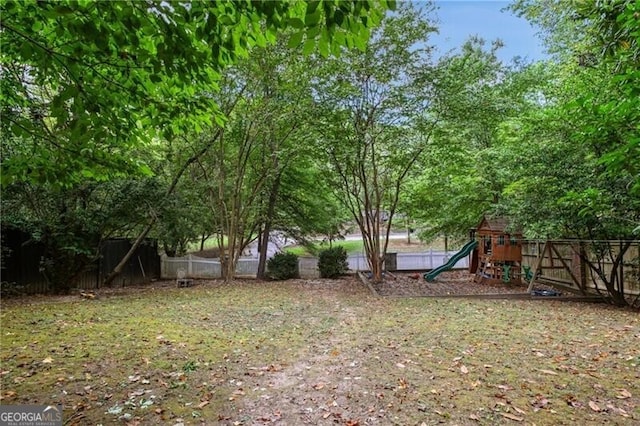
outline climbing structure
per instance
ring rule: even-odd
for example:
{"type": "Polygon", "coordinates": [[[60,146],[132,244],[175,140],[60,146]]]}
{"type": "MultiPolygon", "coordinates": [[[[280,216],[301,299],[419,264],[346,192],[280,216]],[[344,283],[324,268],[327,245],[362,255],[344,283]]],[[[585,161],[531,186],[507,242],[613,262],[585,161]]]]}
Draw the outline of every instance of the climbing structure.
{"type": "Polygon", "coordinates": [[[478,243],[477,250],[474,250],[470,264],[470,271],[476,275],[475,282],[490,283],[504,282],[511,283],[521,283],[522,241],[522,234],[518,232],[507,232],[509,222],[503,218],[492,218],[484,216],[473,232],[478,243]]]}

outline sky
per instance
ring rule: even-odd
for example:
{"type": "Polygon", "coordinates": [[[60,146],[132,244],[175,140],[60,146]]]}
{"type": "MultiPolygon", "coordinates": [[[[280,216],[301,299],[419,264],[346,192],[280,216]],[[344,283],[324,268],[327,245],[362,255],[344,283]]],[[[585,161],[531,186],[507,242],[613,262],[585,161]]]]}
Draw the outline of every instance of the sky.
{"type": "Polygon", "coordinates": [[[508,62],[516,55],[533,61],[545,58],[544,49],[536,35],[537,30],[530,25],[525,19],[519,18],[508,11],[500,11],[509,5],[510,1],[500,1],[436,0],[437,14],[440,21],[438,25],[440,34],[433,35],[432,39],[439,49],[441,54],[460,46],[472,35],[478,35],[488,42],[499,38],[506,44],[498,53],[499,58],[504,62],[508,62]]]}

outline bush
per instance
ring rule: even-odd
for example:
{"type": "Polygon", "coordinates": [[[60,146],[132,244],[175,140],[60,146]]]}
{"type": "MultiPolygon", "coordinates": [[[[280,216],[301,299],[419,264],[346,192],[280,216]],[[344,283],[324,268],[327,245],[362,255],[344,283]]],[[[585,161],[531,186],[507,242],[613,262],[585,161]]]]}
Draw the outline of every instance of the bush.
{"type": "Polygon", "coordinates": [[[299,278],[298,255],[291,253],[285,253],[279,252],[267,261],[267,273],[268,277],[274,280],[284,280],[294,278],[299,278]]]}
{"type": "Polygon", "coordinates": [[[348,271],[347,252],[343,247],[339,246],[340,247],[335,247],[324,250],[319,253],[318,268],[319,269],[321,278],[334,278],[343,275],[348,271]]]}

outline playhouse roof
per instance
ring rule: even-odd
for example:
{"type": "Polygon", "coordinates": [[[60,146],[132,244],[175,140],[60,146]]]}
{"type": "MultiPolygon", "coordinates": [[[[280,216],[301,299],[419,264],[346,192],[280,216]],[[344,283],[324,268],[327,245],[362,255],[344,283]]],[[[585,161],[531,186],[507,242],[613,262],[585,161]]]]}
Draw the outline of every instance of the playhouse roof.
{"type": "Polygon", "coordinates": [[[477,227],[478,231],[483,229],[492,231],[496,232],[500,232],[507,233],[506,230],[510,223],[509,220],[503,217],[492,217],[484,216],[480,222],[477,227]]]}

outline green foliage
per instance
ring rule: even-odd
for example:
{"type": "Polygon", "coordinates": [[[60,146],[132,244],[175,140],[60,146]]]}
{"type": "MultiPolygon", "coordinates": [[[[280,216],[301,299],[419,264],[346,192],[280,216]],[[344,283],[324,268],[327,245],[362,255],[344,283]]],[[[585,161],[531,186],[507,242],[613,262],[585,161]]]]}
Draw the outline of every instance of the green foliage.
{"type": "Polygon", "coordinates": [[[547,64],[547,72],[553,77],[542,91],[544,101],[537,110],[532,110],[510,123],[504,136],[514,155],[507,165],[507,176],[510,182],[504,189],[500,208],[522,223],[529,236],[560,238],[568,237],[591,240],[595,262],[583,257],[589,269],[602,280],[613,303],[625,305],[624,284],[619,270],[624,254],[638,235],[640,216],[640,90],[638,75],[640,63],[639,27],[640,5],[637,1],[577,2],[522,0],[515,3],[516,9],[543,29],[550,51],[556,52],[556,63],[547,64]],[[610,271],[604,267],[607,258],[613,262],[610,271]]]}
{"type": "Polygon", "coordinates": [[[387,17],[378,28],[374,29],[364,51],[350,51],[338,58],[332,58],[323,62],[322,73],[314,80],[317,97],[318,122],[314,129],[317,146],[324,152],[332,170],[325,175],[360,229],[365,245],[365,250],[376,280],[382,279],[382,261],[387,242],[382,227],[382,212],[388,212],[388,224],[392,223],[404,181],[415,163],[420,157],[430,133],[427,125],[420,129],[418,123],[423,120],[424,105],[429,103],[432,86],[429,41],[429,34],[435,30],[428,14],[431,4],[419,5],[404,2],[396,13],[387,17]]]}
{"type": "Polygon", "coordinates": [[[563,108],[577,125],[574,143],[579,144],[588,141],[602,141],[602,146],[594,153],[605,168],[600,172],[610,177],[622,171],[635,176],[630,188],[636,193],[640,193],[640,73],[640,26],[637,21],[640,14],[640,3],[636,1],[580,2],[520,0],[514,4],[513,8],[542,29],[548,48],[557,53],[564,70],[560,77],[566,80],[563,88],[567,94],[577,88],[579,92],[561,99],[563,108]],[[585,81],[590,81],[589,87],[581,87],[581,81],[572,80],[571,73],[580,74],[585,81]]]}
{"type": "Polygon", "coordinates": [[[319,253],[318,262],[318,267],[321,278],[334,278],[343,275],[348,271],[347,252],[343,247],[334,247],[322,251],[319,253]]]}
{"type": "Polygon", "coordinates": [[[435,95],[427,114],[438,119],[430,143],[426,146],[423,159],[419,164],[421,168],[411,175],[407,184],[402,209],[410,212],[417,221],[421,239],[428,241],[442,235],[462,239],[466,238],[469,228],[475,226],[482,214],[493,209],[503,188],[508,182],[505,163],[509,164],[512,155],[502,142],[501,128],[505,123],[532,107],[531,96],[535,95],[538,70],[518,65],[509,66],[500,62],[496,56],[501,43],[495,42],[489,45],[482,39],[472,38],[461,47],[460,52],[443,57],[434,73],[437,81],[434,89],[435,95]]]}
{"type": "MultiPolygon", "coordinates": [[[[240,139],[243,127],[222,113],[221,106],[232,104],[245,81],[238,81],[229,93],[219,92],[224,71],[262,48],[275,45],[278,36],[294,30],[304,32],[305,45],[323,54],[362,44],[390,4],[376,1],[327,3],[300,1],[234,2],[122,1],[118,2],[61,0],[54,2],[1,2],[2,20],[0,66],[2,188],[28,188],[30,192],[63,197],[89,184],[108,183],[136,176],[142,182],[155,172],[172,183],[182,165],[194,162],[193,155],[209,142],[199,137],[231,122],[230,128],[240,139]]],[[[136,198],[139,202],[120,215],[121,225],[112,231],[124,236],[143,224],[161,223],[156,232],[168,251],[180,251],[194,235],[219,231],[215,225],[203,230],[203,199],[212,192],[200,192],[200,200],[184,187],[172,194],[175,185],[170,185],[169,197],[157,188],[136,198]]],[[[46,235],[59,249],[47,259],[46,268],[65,265],[62,259],[91,255],[95,240],[100,240],[112,219],[75,206],[63,206],[62,221],[54,217],[61,209],[51,209],[53,217],[34,219],[27,214],[25,221],[34,224],[33,236],[46,235]],[[77,226],[61,226],[65,221],[81,223],[77,226]]],[[[264,123],[261,131],[268,127],[284,132],[276,123],[264,123]]],[[[257,217],[259,210],[235,205],[257,217]]],[[[246,116],[251,116],[261,105],[245,109],[246,116]]],[[[69,204],[85,202],[70,196],[69,204]]],[[[261,70],[260,61],[253,61],[254,69],[261,70]]],[[[280,138],[280,134],[273,132],[264,137],[280,138]]],[[[67,270],[78,269],[73,265],[66,265],[67,270]]],[[[237,152],[230,150],[231,162],[237,152]]],[[[62,275],[55,282],[67,281],[62,275]]]]}
{"type": "Polygon", "coordinates": [[[41,265],[42,272],[48,280],[52,291],[63,293],[70,289],[72,279],[94,261],[98,255],[100,241],[112,237],[128,236],[147,220],[149,210],[158,211],[161,191],[160,182],[153,178],[135,180],[131,179],[117,180],[106,182],[91,182],[66,188],[58,188],[45,185],[33,185],[25,183],[14,183],[4,188],[2,200],[2,210],[3,226],[10,226],[29,234],[33,241],[41,243],[44,247],[44,254],[41,265]]]}
{"type": "Polygon", "coordinates": [[[2,133],[28,148],[3,158],[3,185],[14,181],[44,182],[65,186],[88,179],[101,180],[124,175],[150,172],[145,161],[130,155],[131,151],[144,146],[156,137],[172,139],[190,129],[224,124],[225,118],[211,93],[217,91],[223,69],[248,55],[254,47],[272,45],[280,34],[292,28],[303,34],[306,50],[319,49],[321,53],[338,52],[342,46],[360,47],[369,34],[369,28],[379,22],[385,9],[394,5],[375,1],[339,2],[291,1],[243,2],[227,1],[204,2],[150,1],[121,1],[117,2],[60,0],[45,2],[2,1],[1,68],[2,133]]]}
{"type": "Polygon", "coordinates": [[[277,280],[284,280],[296,278],[299,278],[298,256],[292,253],[278,252],[267,261],[267,274],[270,279],[277,280]]]}

